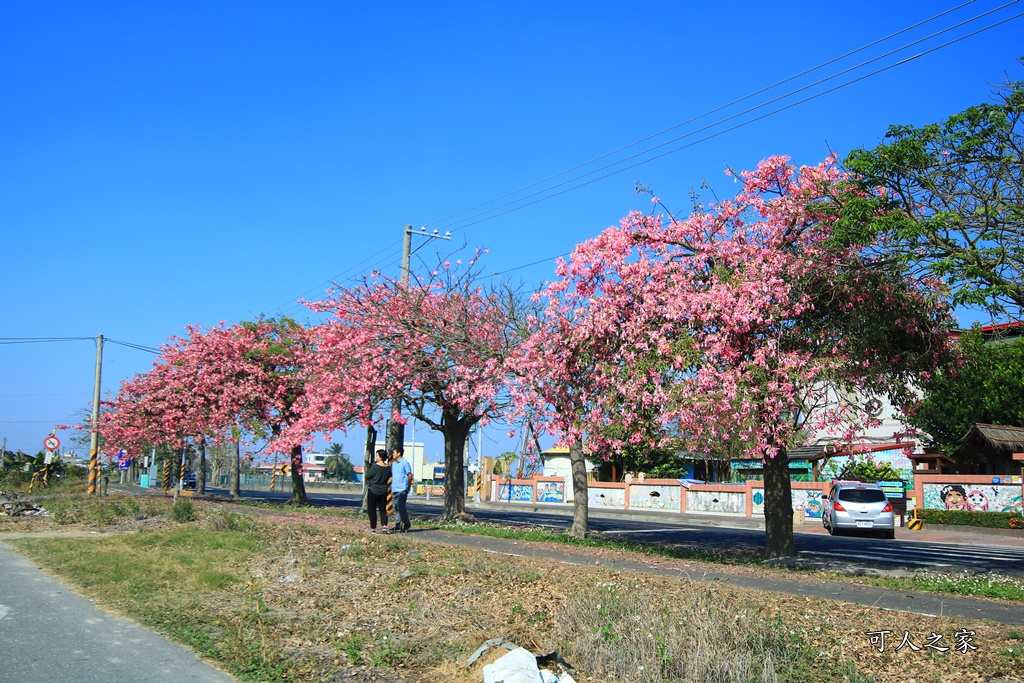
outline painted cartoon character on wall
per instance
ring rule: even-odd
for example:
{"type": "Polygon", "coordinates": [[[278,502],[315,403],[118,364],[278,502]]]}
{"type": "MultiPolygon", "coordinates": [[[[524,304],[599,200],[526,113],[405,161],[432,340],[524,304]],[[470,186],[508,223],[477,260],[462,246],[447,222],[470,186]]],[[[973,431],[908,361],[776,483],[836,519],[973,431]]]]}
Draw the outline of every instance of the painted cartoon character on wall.
{"type": "Polygon", "coordinates": [[[963,486],[956,484],[952,484],[943,486],[940,492],[940,496],[947,510],[962,510],[966,509],[966,502],[967,494],[963,486]]]}
{"type": "Polygon", "coordinates": [[[989,504],[987,496],[980,489],[973,489],[967,493],[966,501],[967,509],[971,511],[979,511],[983,512],[988,510],[989,504]]]}

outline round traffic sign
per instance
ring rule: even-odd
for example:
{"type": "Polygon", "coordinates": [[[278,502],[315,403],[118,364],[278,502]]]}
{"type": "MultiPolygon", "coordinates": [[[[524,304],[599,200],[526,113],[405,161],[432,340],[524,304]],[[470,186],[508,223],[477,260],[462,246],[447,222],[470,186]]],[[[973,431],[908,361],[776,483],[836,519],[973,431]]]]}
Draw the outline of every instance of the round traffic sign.
{"type": "Polygon", "coordinates": [[[49,435],[44,440],[44,446],[47,450],[54,451],[60,448],[60,440],[54,435],[49,435]]]}

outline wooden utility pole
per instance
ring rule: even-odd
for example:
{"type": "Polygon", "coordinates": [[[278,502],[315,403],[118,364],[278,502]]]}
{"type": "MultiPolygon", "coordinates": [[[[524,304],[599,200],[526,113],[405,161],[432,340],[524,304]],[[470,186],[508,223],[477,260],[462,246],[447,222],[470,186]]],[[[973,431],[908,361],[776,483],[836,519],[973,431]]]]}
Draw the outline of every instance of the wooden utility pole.
{"type": "Polygon", "coordinates": [[[87,495],[97,495],[97,480],[99,473],[99,441],[98,424],[100,412],[103,335],[97,335],[97,347],[92,415],[90,441],[90,456],[87,495]]]}
{"type": "MultiPolygon", "coordinates": [[[[403,246],[400,282],[403,289],[408,288],[410,276],[411,244],[413,230],[411,225],[405,225],[403,233],[403,246]]],[[[392,418],[386,423],[385,448],[390,458],[395,448],[402,448],[404,444],[404,425],[392,418]]],[[[425,226],[415,234],[425,237],[450,240],[450,231],[442,235],[436,229],[431,233],[427,233],[425,226]]],[[[394,397],[391,404],[391,416],[402,413],[402,402],[401,397],[394,397]]]]}

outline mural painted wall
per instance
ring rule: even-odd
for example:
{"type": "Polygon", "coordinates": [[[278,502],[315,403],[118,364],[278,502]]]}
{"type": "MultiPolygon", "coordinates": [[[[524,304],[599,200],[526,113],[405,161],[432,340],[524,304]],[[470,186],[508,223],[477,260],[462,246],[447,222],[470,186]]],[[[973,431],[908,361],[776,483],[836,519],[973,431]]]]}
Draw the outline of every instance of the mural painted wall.
{"type": "MultiPolygon", "coordinates": [[[[803,507],[806,517],[820,519],[821,515],[823,494],[816,490],[809,490],[791,489],[792,506],[795,511],[799,507],[803,507]]],[[[754,488],[752,492],[752,515],[764,515],[764,488],[754,488]]]]}
{"type": "Polygon", "coordinates": [[[736,492],[726,491],[697,491],[690,489],[687,493],[687,502],[686,506],[687,512],[699,513],[732,514],[745,515],[746,495],[745,489],[736,492]]]}
{"type": "Polygon", "coordinates": [[[560,503],[564,502],[565,498],[565,484],[562,482],[537,482],[537,502],[560,503]]]}
{"type": "Polygon", "coordinates": [[[508,502],[533,502],[533,486],[520,484],[500,484],[498,490],[498,500],[508,502]]]}
{"type": "Polygon", "coordinates": [[[791,491],[794,511],[800,507],[804,509],[806,518],[811,518],[820,519],[822,511],[822,501],[823,495],[821,491],[809,490],[797,490],[795,489],[791,491]]]}
{"type": "Polygon", "coordinates": [[[993,484],[959,483],[923,483],[924,509],[949,509],[973,511],[1022,512],[1022,492],[1020,484],[993,484]]]}
{"type": "Polygon", "coordinates": [[[621,488],[600,488],[588,486],[588,505],[592,507],[608,507],[624,509],[625,505],[625,490],[621,488]]]}
{"type": "Polygon", "coordinates": [[[630,509],[664,509],[678,512],[680,509],[679,486],[659,485],[633,484],[630,488],[630,509]]]}

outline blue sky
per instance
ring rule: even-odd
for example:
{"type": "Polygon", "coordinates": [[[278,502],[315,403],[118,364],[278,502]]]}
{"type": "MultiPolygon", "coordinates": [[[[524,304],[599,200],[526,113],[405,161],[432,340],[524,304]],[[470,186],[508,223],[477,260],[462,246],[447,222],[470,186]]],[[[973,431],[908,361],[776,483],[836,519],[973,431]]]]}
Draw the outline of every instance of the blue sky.
{"type": "MultiPolygon", "coordinates": [[[[766,156],[786,153],[802,164],[878,143],[890,123],[927,124],[988,99],[995,83],[1022,75],[1024,19],[1016,19],[878,74],[867,74],[1024,11],[1019,3],[976,2],[770,91],[479,209],[450,217],[664,130],[958,6],[957,2],[792,2],[766,11],[763,3],[588,3],[268,3],[264,2],[4,3],[0,10],[0,232],[3,238],[2,338],[97,336],[154,348],[192,323],[207,326],[267,315],[308,316],[295,300],[316,297],[332,282],[347,283],[374,268],[397,275],[404,224],[453,231],[454,244],[489,248],[485,269],[509,273],[531,287],[552,275],[552,258],[650,202],[633,191],[636,181],[651,187],[673,210],[685,213],[690,189],[706,183],[723,197],[735,191],[723,169],[751,167],[766,156]],[[699,133],[695,130],[846,69],[848,74],[699,133]],[[728,132],[723,130],[864,75],[861,81],[728,132]],[[864,66],[856,65],[993,9],[990,15],[864,66]],[[687,133],[687,137],[609,169],[570,179],[687,133]],[[456,220],[547,188],[534,198],[461,222],[456,220]],[[685,149],[621,170],[687,144],[685,149]]],[[[0,433],[10,448],[35,452],[56,423],[71,421],[91,402],[96,345],[88,341],[0,345],[0,433]]],[[[103,393],[151,365],[151,354],[108,343],[103,368],[103,393]]],[[[513,447],[497,426],[484,432],[485,456],[513,447]]],[[[419,248],[412,267],[429,265],[440,242],[419,248]]],[[[427,435],[427,455],[441,452],[441,439],[427,435]]],[[[359,429],[345,443],[359,461],[359,429]]]]}

